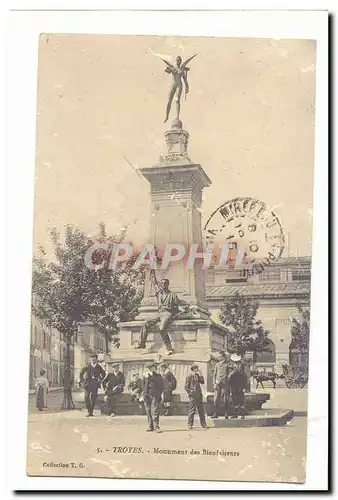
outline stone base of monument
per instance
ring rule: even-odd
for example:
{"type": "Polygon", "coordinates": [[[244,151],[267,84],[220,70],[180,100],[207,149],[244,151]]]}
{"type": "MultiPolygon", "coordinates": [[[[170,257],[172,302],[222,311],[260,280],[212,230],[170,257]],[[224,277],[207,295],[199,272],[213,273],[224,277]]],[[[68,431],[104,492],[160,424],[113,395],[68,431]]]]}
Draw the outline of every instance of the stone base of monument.
{"type": "MultiPolygon", "coordinates": [[[[116,412],[117,415],[139,415],[145,413],[137,402],[131,400],[131,395],[126,392],[121,394],[117,405],[116,412]]],[[[270,394],[245,394],[245,412],[247,416],[261,410],[263,404],[270,398],[270,394]]],[[[172,415],[188,416],[189,401],[187,395],[174,393],[172,399],[172,415]]],[[[207,416],[210,416],[214,414],[214,404],[212,395],[208,395],[204,398],[205,404],[205,411],[207,416]]],[[[84,391],[73,391],[73,401],[79,405],[84,407],[84,391]]],[[[103,403],[103,393],[101,390],[97,397],[96,408],[98,411],[103,403]]],[[[224,409],[222,405],[220,405],[220,415],[224,414],[224,409]]],[[[162,414],[165,414],[165,408],[162,406],[162,414]]],[[[262,411],[266,413],[263,409],[262,411]]]]}
{"type": "Polygon", "coordinates": [[[127,387],[135,371],[141,378],[146,369],[146,364],[152,361],[168,364],[177,381],[176,393],[185,399],[185,380],[190,371],[191,364],[197,363],[205,380],[204,392],[212,391],[212,376],[213,372],[212,359],[212,351],[217,352],[226,348],[226,330],[221,326],[215,323],[208,318],[187,318],[174,320],[169,326],[168,331],[174,350],[174,354],[168,355],[166,349],[163,345],[162,339],[157,330],[149,332],[145,349],[136,349],[140,339],[140,331],[144,320],[137,320],[120,324],[120,348],[115,350],[111,354],[111,358],[107,363],[120,363],[120,369],[124,374],[127,387]]]}
{"type": "Polygon", "coordinates": [[[248,415],[246,415],[244,419],[234,418],[225,419],[224,417],[220,417],[217,419],[207,419],[207,425],[218,428],[223,427],[254,427],[277,426],[282,426],[287,424],[294,416],[294,410],[272,409],[266,410],[262,409],[260,410],[256,410],[248,415]]]}

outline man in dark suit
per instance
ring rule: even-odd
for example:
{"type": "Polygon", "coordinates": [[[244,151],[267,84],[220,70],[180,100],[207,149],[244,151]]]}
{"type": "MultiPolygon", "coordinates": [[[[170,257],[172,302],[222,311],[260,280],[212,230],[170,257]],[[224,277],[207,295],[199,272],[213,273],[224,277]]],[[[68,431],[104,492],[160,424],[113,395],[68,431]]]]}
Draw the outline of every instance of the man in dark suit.
{"type": "Polygon", "coordinates": [[[90,361],[88,365],[83,368],[80,373],[80,384],[85,390],[85,402],[88,413],[87,417],[92,417],[97,397],[98,390],[106,374],[102,367],[98,364],[98,356],[95,354],[90,357],[90,361]]]}
{"type": "Polygon", "coordinates": [[[150,432],[155,431],[160,433],[159,420],[161,397],[164,387],[163,379],[161,375],[156,372],[157,368],[157,364],[153,362],[146,364],[146,371],[143,377],[143,393],[145,409],[148,421],[148,427],[147,431],[150,432]]]}
{"type": "Polygon", "coordinates": [[[214,371],[213,381],[214,387],[214,401],[215,409],[212,418],[216,419],[219,415],[220,404],[223,398],[224,400],[224,413],[226,420],[229,416],[229,404],[230,394],[228,381],[229,369],[229,365],[227,353],[223,352],[219,353],[219,360],[216,364],[214,371]]]}
{"type": "Polygon", "coordinates": [[[103,384],[105,391],[105,398],[107,409],[105,413],[111,416],[115,416],[117,404],[118,404],[120,397],[124,390],[125,382],[124,375],[119,369],[119,364],[114,364],[112,367],[112,373],[108,374],[103,384]]]}
{"type": "Polygon", "coordinates": [[[190,403],[188,415],[188,428],[192,429],[194,421],[194,416],[196,408],[198,412],[201,426],[205,428],[209,427],[206,424],[202,393],[201,388],[201,384],[204,384],[204,378],[199,371],[199,368],[197,364],[193,364],[190,368],[191,372],[186,378],[185,389],[189,397],[190,403]]]}
{"type": "Polygon", "coordinates": [[[242,356],[238,354],[233,354],[230,358],[232,362],[228,380],[230,390],[233,413],[231,418],[238,418],[245,419],[244,393],[247,386],[247,382],[242,361],[242,356]]]}
{"type": "Polygon", "coordinates": [[[168,364],[163,364],[161,367],[162,372],[162,376],[164,384],[163,397],[163,404],[166,410],[165,412],[165,416],[168,416],[172,415],[172,392],[176,389],[177,385],[177,381],[175,377],[169,368],[168,364]]]}

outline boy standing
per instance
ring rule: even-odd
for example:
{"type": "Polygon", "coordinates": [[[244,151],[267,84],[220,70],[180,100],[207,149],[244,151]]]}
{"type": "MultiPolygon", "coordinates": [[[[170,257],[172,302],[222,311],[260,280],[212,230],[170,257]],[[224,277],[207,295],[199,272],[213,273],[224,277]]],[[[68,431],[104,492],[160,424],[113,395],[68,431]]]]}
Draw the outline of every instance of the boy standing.
{"type": "Polygon", "coordinates": [[[105,398],[107,405],[107,413],[111,416],[115,416],[116,408],[119,401],[120,397],[124,390],[125,381],[123,373],[119,369],[119,364],[114,364],[112,367],[112,373],[109,373],[104,382],[105,390],[105,398]]]}
{"type": "Polygon", "coordinates": [[[161,368],[162,370],[162,375],[164,384],[163,397],[163,403],[166,410],[165,416],[172,416],[172,392],[176,389],[177,385],[177,381],[175,377],[169,368],[168,364],[163,364],[161,368]]]}
{"type": "Polygon", "coordinates": [[[131,400],[139,402],[142,392],[142,380],[137,372],[132,373],[132,379],[128,386],[128,390],[130,391],[131,396],[131,400]]]}
{"type": "Polygon", "coordinates": [[[133,401],[137,401],[139,405],[140,414],[141,413],[143,413],[143,385],[142,380],[137,372],[132,373],[132,379],[128,386],[128,390],[130,391],[131,399],[133,401]]]}

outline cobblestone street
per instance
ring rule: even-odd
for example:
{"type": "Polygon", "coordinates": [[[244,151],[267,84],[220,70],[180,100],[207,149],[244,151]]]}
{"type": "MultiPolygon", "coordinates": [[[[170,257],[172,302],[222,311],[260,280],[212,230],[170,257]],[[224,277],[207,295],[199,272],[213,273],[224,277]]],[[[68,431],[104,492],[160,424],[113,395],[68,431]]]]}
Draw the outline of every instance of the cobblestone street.
{"type": "MultiPolygon", "coordinates": [[[[35,410],[35,396],[30,396],[28,455],[28,474],[33,475],[89,476],[123,478],[146,478],[230,480],[260,480],[298,482],[304,481],[306,417],[295,417],[283,427],[233,428],[216,428],[202,429],[196,419],[194,430],[187,430],[186,417],[160,417],[161,434],[147,433],[146,416],[118,416],[114,418],[102,416],[96,410],[94,418],[86,418],[86,412],[77,410],[64,412],[59,411],[62,401],[63,391],[49,393],[49,409],[42,412],[35,410]]],[[[271,399],[263,408],[292,408],[300,412],[306,409],[306,390],[292,390],[280,388],[271,392],[271,399]]]]}

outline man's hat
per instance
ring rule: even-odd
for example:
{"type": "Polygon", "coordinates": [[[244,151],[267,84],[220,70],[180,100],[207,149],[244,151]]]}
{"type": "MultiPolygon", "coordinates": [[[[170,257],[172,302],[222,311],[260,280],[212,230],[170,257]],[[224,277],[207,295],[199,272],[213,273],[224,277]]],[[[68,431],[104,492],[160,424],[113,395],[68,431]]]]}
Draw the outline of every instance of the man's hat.
{"type": "Polygon", "coordinates": [[[119,368],[120,366],[120,364],[118,363],[114,363],[113,365],[112,363],[112,368],[119,368]]]}
{"type": "Polygon", "coordinates": [[[241,361],[242,358],[243,357],[237,354],[232,354],[230,359],[232,360],[230,361],[237,362],[241,361]]]}
{"type": "Polygon", "coordinates": [[[90,357],[93,358],[98,358],[98,356],[95,352],[94,354],[91,354],[90,357]]]}
{"type": "Polygon", "coordinates": [[[192,370],[193,370],[200,367],[195,363],[191,365],[190,368],[192,370]]]}

